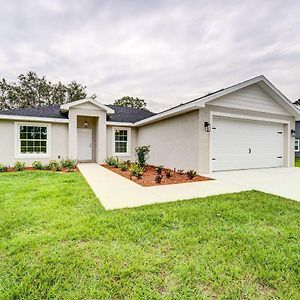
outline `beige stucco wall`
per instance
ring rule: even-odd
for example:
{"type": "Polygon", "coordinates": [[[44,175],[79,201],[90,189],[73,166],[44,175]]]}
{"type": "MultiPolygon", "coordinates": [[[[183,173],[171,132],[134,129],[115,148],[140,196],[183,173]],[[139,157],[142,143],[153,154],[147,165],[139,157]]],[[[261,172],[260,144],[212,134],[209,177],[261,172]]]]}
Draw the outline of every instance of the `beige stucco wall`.
{"type": "MultiPolygon", "coordinates": [[[[137,128],[131,127],[130,132],[131,130],[130,149],[130,155],[128,156],[121,156],[115,155],[113,151],[114,143],[112,134],[113,130],[114,127],[120,128],[121,127],[119,126],[107,126],[107,140],[106,144],[107,148],[106,149],[107,153],[107,157],[115,156],[122,160],[129,160],[134,161],[135,159],[135,149],[137,146],[137,138],[138,140],[137,133],[137,128]]],[[[125,129],[129,129],[129,127],[123,126],[121,126],[122,127],[125,129]]]]}
{"type": "Polygon", "coordinates": [[[138,128],[138,145],[150,145],[151,147],[149,162],[150,164],[159,165],[164,165],[165,167],[188,170],[193,169],[197,169],[199,161],[199,111],[197,110],[185,114],[150,124],[138,128]]]}
{"type": "MultiPolygon", "coordinates": [[[[1,140],[0,149],[0,163],[9,165],[13,165],[17,161],[21,161],[25,162],[27,166],[31,166],[32,162],[36,160],[46,163],[50,160],[58,160],[59,158],[68,157],[68,124],[56,123],[51,123],[51,134],[50,141],[51,147],[50,156],[46,158],[41,158],[37,156],[30,158],[18,158],[15,156],[17,145],[15,145],[16,141],[15,132],[15,121],[11,120],[0,120],[0,142],[1,140]]],[[[41,122],[30,122],[30,124],[41,124],[41,122]]]]}
{"type": "Polygon", "coordinates": [[[295,118],[286,115],[258,112],[241,109],[237,109],[210,105],[205,106],[207,107],[181,115],[154,123],[149,124],[138,128],[138,145],[151,145],[149,164],[159,165],[161,164],[167,167],[187,170],[194,169],[200,173],[205,174],[210,172],[210,145],[211,133],[205,132],[204,127],[204,122],[210,122],[213,128],[213,119],[211,119],[211,112],[214,112],[269,119],[281,120],[290,122],[290,128],[286,124],[284,127],[284,135],[285,139],[284,152],[284,166],[294,166],[294,139],[290,135],[290,130],[295,128],[295,118]]]}

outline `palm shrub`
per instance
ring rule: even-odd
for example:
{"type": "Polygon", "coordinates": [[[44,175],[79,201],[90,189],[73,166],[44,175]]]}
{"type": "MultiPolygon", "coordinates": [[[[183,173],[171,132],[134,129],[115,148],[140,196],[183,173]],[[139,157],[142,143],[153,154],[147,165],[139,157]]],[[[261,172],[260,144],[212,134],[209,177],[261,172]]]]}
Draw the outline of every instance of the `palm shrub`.
{"type": "Polygon", "coordinates": [[[128,165],[124,162],[122,161],[118,163],[118,168],[122,171],[127,171],[128,169],[128,165]]]}
{"type": "Polygon", "coordinates": [[[0,173],[3,172],[7,172],[9,168],[8,166],[0,163],[0,173]]]}
{"type": "Polygon", "coordinates": [[[143,145],[145,146],[140,146],[135,148],[135,152],[138,164],[142,167],[145,167],[147,161],[149,157],[150,149],[151,146],[149,145],[143,145]]]}
{"type": "Polygon", "coordinates": [[[43,166],[41,162],[39,161],[34,161],[32,164],[33,169],[38,170],[42,170],[43,168],[43,166]]]}
{"type": "Polygon", "coordinates": [[[23,171],[25,168],[25,163],[23,162],[17,161],[14,165],[14,167],[13,167],[15,171],[23,171]]]}
{"type": "Polygon", "coordinates": [[[161,174],[163,169],[163,165],[160,165],[155,168],[156,173],[160,175],[161,174]]]}
{"type": "Polygon", "coordinates": [[[144,173],[145,169],[138,164],[136,163],[134,164],[132,164],[129,169],[131,175],[137,177],[139,179],[141,178],[144,173]]]}

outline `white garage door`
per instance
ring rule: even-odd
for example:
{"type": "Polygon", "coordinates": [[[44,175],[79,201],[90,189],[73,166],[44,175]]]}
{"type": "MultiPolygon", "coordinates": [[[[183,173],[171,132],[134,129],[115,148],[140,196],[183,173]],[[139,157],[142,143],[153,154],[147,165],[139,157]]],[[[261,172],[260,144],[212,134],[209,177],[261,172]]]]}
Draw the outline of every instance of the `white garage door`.
{"type": "Polygon", "coordinates": [[[283,145],[284,141],[283,124],[267,122],[262,122],[250,120],[215,117],[213,120],[212,133],[212,171],[243,169],[277,167],[283,167],[283,145]]]}

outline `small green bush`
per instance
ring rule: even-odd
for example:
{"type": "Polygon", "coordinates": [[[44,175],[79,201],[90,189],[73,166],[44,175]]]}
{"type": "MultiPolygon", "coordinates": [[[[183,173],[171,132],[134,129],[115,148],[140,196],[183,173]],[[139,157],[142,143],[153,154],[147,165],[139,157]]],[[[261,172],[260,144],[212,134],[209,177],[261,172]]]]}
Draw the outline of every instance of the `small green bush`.
{"type": "Polygon", "coordinates": [[[39,161],[34,161],[32,164],[33,169],[38,170],[42,170],[43,168],[43,166],[41,162],[39,161]]]}
{"type": "Polygon", "coordinates": [[[70,159],[66,158],[67,159],[62,159],[60,163],[62,168],[66,168],[69,171],[74,170],[76,168],[77,164],[77,160],[70,159]]]}
{"type": "Polygon", "coordinates": [[[163,165],[160,165],[155,168],[156,172],[156,173],[160,175],[161,174],[163,169],[163,165]]]}
{"type": "Polygon", "coordinates": [[[125,162],[121,162],[118,164],[118,168],[122,171],[127,171],[128,170],[128,166],[125,162]]]}
{"type": "Polygon", "coordinates": [[[15,171],[23,171],[25,168],[25,163],[23,162],[17,161],[14,165],[14,167],[13,167],[15,171]]]}
{"type": "Polygon", "coordinates": [[[183,175],[184,174],[184,170],[182,169],[178,169],[178,171],[177,171],[179,175],[183,175]]]}
{"type": "Polygon", "coordinates": [[[47,166],[46,165],[47,169],[47,170],[56,171],[60,171],[61,169],[60,163],[55,160],[51,160],[47,166]]]}
{"type": "Polygon", "coordinates": [[[109,166],[114,167],[118,167],[119,160],[117,159],[119,158],[112,157],[108,157],[105,161],[105,163],[109,166]]]}
{"type": "Polygon", "coordinates": [[[191,180],[195,177],[197,176],[197,172],[194,170],[190,170],[186,172],[188,178],[191,180]]]}
{"type": "Polygon", "coordinates": [[[132,176],[134,176],[138,178],[139,179],[141,178],[144,173],[145,169],[138,164],[136,163],[130,166],[129,170],[132,176]]]}
{"type": "Polygon", "coordinates": [[[5,172],[7,172],[9,168],[8,166],[1,164],[0,165],[0,173],[5,172]]]}
{"type": "Polygon", "coordinates": [[[165,174],[167,178],[171,178],[171,169],[165,169],[165,174]]]}
{"type": "Polygon", "coordinates": [[[140,146],[135,148],[135,151],[137,159],[138,164],[142,167],[145,167],[147,159],[149,158],[150,147],[151,147],[150,145],[146,145],[144,146],[140,146]]]}

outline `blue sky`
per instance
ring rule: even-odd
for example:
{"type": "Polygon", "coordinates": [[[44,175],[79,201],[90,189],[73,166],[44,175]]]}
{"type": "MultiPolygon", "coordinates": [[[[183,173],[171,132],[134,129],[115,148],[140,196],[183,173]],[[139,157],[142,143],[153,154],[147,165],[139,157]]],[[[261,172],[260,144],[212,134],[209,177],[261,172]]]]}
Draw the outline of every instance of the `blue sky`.
{"type": "Polygon", "coordinates": [[[76,1],[40,0],[6,1],[0,0],[0,76],[14,81],[18,75],[31,70],[53,81],[67,82],[75,80],[88,86],[88,92],[97,94],[97,100],[107,104],[125,95],[144,98],[152,110],[157,111],[261,74],[265,75],[284,93],[293,101],[300,98],[300,1],[230,1],[175,1],[125,1],[76,1]]]}

